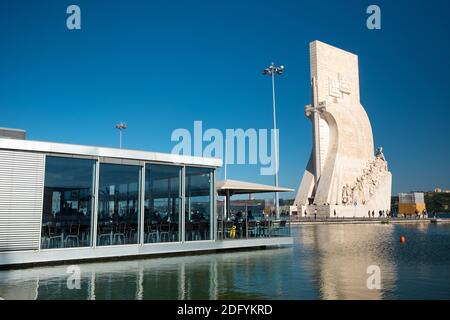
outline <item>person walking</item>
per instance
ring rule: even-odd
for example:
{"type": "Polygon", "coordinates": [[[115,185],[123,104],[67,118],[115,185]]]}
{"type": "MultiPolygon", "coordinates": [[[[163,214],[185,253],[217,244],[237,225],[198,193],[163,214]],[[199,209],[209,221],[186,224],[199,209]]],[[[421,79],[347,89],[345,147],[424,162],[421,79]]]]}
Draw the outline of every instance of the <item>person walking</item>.
{"type": "Polygon", "coordinates": [[[337,214],[336,209],[334,209],[334,218],[336,218],[337,214]]]}
{"type": "Polygon", "coordinates": [[[427,218],[427,212],[425,208],[422,213],[423,215],[423,219],[427,218]]]}
{"type": "Polygon", "coordinates": [[[317,210],[315,207],[314,212],[314,220],[316,220],[317,216],[317,210]]]}

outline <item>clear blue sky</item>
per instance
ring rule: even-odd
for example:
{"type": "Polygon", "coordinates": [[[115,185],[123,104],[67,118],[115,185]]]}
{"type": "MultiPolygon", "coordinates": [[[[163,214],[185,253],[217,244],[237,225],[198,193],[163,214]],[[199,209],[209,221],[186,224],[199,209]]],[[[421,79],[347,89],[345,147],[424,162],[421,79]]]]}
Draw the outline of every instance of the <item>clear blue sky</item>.
{"type": "MultiPolygon", "coordinates": [[[[358,54],[360,62],[361,100],[371,120],[376,145],[383,145],[394,178],[392,191],[429,190],[437,186],[450,189],[449,147],[450,1],[299,1],[295,0],[251,1],[134,1],[63,0],[45,1],[0,0],[0,126],[25,128],[29,139],[104,146],[118,146],[118,134],[113,125],[122,120],[130,124],[124,139],[127,148],[169,152],[175,144],[169,140],[175,128],[193,129],[193,120],[202,120],[204,128],[270,128],[272,124],[270,78],[261,76],[261,69],[273,61],[286,66],[286,73],[277,80],[278,124],[280,128],[280,185],[297,188],[311,150],[311,124],[304,115],[303,108],[310,100],[308,42],[317,39],[358,54]],[[82,31],[69,31],[66,27],[66,7],[71,4],[80,5],[82,14],[82,31]],[[371,4],[379,4],[382,12],[382,30],[371,31],[366,28],[366,7],[371,4]]],[[[229,167],[229,177],[263,183],[273,183],[273,177],[259,175],[259,165],[234,165],[229,167]]]]}

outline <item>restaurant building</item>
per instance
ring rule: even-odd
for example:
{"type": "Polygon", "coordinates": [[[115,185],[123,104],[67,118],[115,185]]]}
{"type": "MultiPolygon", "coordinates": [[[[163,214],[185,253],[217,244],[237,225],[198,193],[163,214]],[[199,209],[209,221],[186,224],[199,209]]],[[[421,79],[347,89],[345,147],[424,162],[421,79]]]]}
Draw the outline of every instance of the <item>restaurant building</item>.
{"type": "Polygon", "coordinates": [[[285,245],[293,244],[287,229],[271,233],[270,225],[264,222],[249,233],[247,221],[236,223],[232,233],[223,229],[225,224],[218,220],[216,204],[216,169],[222,165],[222,161],[218,159],[99,147],[32,141],[16,138],[0,138],[0,267],[10,267],[15,265],[74,261],[79,260],[117,258],[198,251],[285,245]]]}

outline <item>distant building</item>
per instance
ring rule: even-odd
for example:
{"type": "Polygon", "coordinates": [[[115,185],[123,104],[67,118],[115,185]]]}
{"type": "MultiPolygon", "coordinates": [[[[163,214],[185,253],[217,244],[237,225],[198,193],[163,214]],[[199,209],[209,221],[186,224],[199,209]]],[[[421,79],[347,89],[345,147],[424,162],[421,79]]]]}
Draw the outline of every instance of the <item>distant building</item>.
{"type": "Polygon", "coordinates": [[[0,138],[19,139],[24,140],[26,137],[26,131],[21,129],[5,128],[1,128],[0,126],[0,138]]]}
{"type": "Polygon", "coordinates": [[[434,193],[450,193],[450,189],[444,189],[437,187],[434,189],[434,193]]]}
{"type": "Polygon", "coordinates": [[[419,212],[419,213],[426,209],[424,197],[424,193],[422,192],[416,192],[412,193],[399,193],[399,214],[404,214],[411,215],[416,213],[419,212]]]}

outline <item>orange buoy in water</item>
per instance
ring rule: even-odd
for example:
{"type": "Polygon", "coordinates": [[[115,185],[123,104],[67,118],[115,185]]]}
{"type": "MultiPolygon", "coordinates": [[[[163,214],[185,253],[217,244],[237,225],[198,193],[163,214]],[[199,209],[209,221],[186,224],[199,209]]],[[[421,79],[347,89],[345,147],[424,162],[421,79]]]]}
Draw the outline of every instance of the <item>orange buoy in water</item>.
{"type": "Polygon", "coordinates": [[[404,236],[400,236],[400,243],[406,243],[406,237],[404,236]]]}

